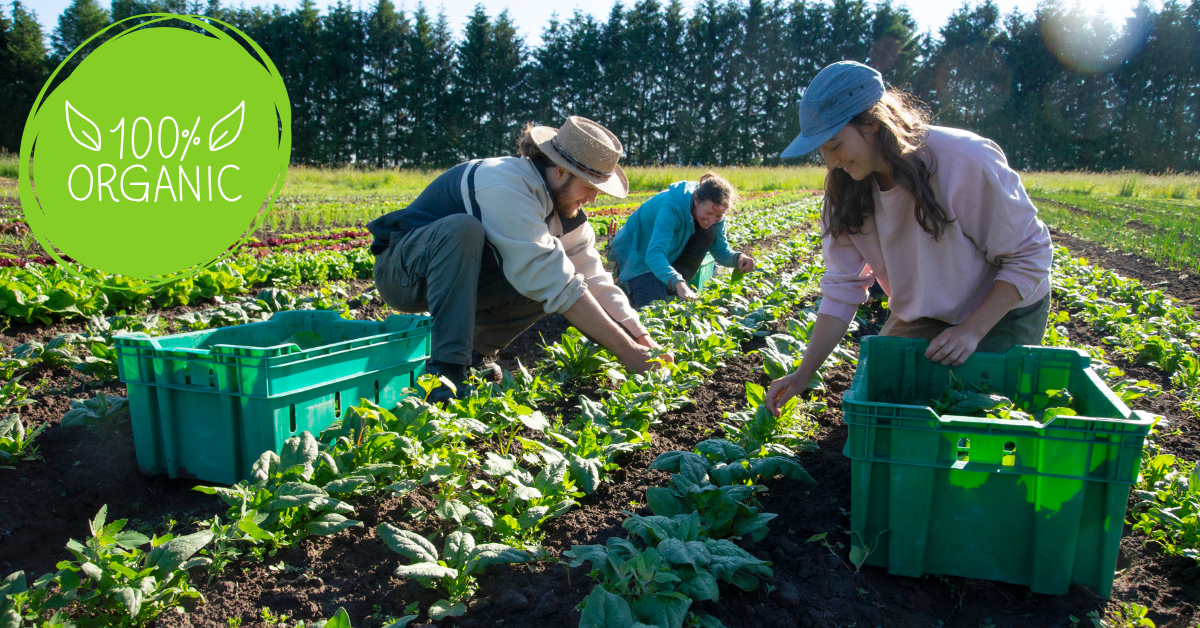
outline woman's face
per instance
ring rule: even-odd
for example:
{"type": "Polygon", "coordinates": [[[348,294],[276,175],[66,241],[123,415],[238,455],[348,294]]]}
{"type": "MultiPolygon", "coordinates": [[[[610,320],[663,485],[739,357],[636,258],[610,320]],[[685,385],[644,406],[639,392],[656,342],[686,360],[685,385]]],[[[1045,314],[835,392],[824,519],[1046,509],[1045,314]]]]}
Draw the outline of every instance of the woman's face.
{"type": "Polygon", "coordinates": [[[819,148],[827,169],[841,168],[855,180],[862,180],[872,173],[878,171],[882,159],[877,147],[876,131],[869,127],[861,128],[853,124],[847,124],[835,135],[819,148]]]}
{"type": "Polygon", "coordinates": [[[693,216],[702,229],[707,229],[718,222],[722,220],[727,210],[724,206],[718,205],[711,201],[705,201],[701,202],[694,202],[692,212],[693,216]]]}

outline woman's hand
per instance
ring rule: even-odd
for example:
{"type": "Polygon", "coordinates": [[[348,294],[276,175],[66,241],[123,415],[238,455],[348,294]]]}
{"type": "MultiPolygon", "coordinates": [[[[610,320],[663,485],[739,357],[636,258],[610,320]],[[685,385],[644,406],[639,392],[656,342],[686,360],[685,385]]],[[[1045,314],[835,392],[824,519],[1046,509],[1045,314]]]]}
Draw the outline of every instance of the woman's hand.
{"type": "Polygon", "coordinates": [[[681,280],[676,282],[675,291],[679,298],[686,300],[693,300],[697,298],[695,294],[688,285],[686,281],[681,280]]]}
{"type": "Polygon", "coordinates": [[[811,381],[811,377],[806,379],[802,378],[799,370],[772,382],[765,396],[765,404],[770,412],[775,416],[779,416],[782,408],[791,398],[803,392],[811,381]]]}
{"type": "Polygon", "coordinates": [[[754,270],[755,266],[755,261],[751,256],[744,254],[740,254],[738,258],[737,265],[738,270],[744,272],[750,272],[754,270]]]}
{"type": "Polygon", "coordinates": [[[964,324],[948,328],[932,340],[925,354],[929,360],[953,367],[962,365],[974,352],[983,335],[979,333],[969,326],[964,324]]]}
{"type": "MultiPolygon", "coordinates": [[[[661,346],[656,343],[648,334],[644,334],[636,339],[635,342],[640,345],[647,348],[656,348],[661,349],[661,346]]],[[[673,355],[668,352],[664,352],[659,355],[659,359],[663,360],[664,362],[673,363],[673,355]]]]}

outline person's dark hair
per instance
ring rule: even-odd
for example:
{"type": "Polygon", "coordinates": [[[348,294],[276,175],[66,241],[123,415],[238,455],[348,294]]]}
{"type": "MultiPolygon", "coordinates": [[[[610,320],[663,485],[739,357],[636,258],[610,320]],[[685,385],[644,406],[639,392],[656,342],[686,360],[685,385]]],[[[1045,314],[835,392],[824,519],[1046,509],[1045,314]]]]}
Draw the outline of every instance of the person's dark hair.
{"type": "MultiPolygon", "coordinates": [[[[883,157],[891,169],[892,179],[914,198],[916,220],[924,231],[938,240],[952,220],[936,198],[930,181],[931,173],[928,166],[918,154],[927,134],[928,115],[916,98],[892,88],[887,90],[882,98],[867,110],[857,115],[848,123],[864,133],[869,131],[868,124],[877,124],[876,140],[883,157]]],[[[875,212],[871,185],[874,173],[858,182],[842,169],[834,168],[827,173],[825,185],[826,197],[824,212],[827,234],[836,238],[846,234],[860,234],[866,217],[875,212]]]]}
{"type": "Polygon", "coordinates": [[[711,171],[704,174],[699,181],[699,187],[693,192],[693,200],[697,203],[710,201],[731,211],[737,200],[737,191],[731,183],[716,173],[711,171]]]}
{"type": "Polygon", "coordinates": [[[544,172],[545,169],[558,165],[542,152],[532,137],[531,132],[537,125],[529,121],[523,128],[517,142],[518,154],[528,158],[544,172]]]}

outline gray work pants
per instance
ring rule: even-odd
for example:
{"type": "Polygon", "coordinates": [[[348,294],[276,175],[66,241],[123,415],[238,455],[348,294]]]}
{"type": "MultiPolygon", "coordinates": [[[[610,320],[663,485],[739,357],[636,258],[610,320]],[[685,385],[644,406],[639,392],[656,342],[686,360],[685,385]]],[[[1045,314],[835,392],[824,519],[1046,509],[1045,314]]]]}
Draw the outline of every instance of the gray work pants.
{"type": "Polygon", "coordinates": [[[485,242],[484,230],[478,220],[467,214],[455,214],[393,238],[388,248],[375,259],[374,280],[381,298],[392,308],[405,313],[431,312],[433,319],[431,358],[442,363],[470,365],[472,348],[484,355],[493,356],[544,315],[543,303],[523,297],[507,280],[500,269],[490,265],[488,270],[482,271],[485,242]]]}

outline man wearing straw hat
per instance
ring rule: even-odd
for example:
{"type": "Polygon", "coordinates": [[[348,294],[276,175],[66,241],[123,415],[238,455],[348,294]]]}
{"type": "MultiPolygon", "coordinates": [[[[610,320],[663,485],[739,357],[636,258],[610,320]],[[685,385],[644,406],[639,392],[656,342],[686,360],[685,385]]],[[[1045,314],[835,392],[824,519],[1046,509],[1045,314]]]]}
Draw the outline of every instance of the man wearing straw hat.
{"type": "MultiPolygon", "coordinates": [[[[627,368],[641,373],[651,367],[649,349],[655,346],[627,298],[604,269],[594,245],[595,235],[581,207],[603,193],[623,199],[628,193],[628,182],[618,163],[623,146],[603,125],[572,115],[561,128],[527,125],[518,141],[518,156],[472,160],[440,174],[408,208],[384,215],[367,225],[374,238],[375,282],[382,300],[400,312],[429,312],[433,315],[432,352],[427,371],[447,378],[461,389],[470,367],[487,370],[492,379],[501,374],[494,362],[497,353],[546,313],[560,312],[579,330],[614,353],[627,368]]],[[[452,393],[443,387],[433,391],[435,400],[447,400],[452,393]]]]}

